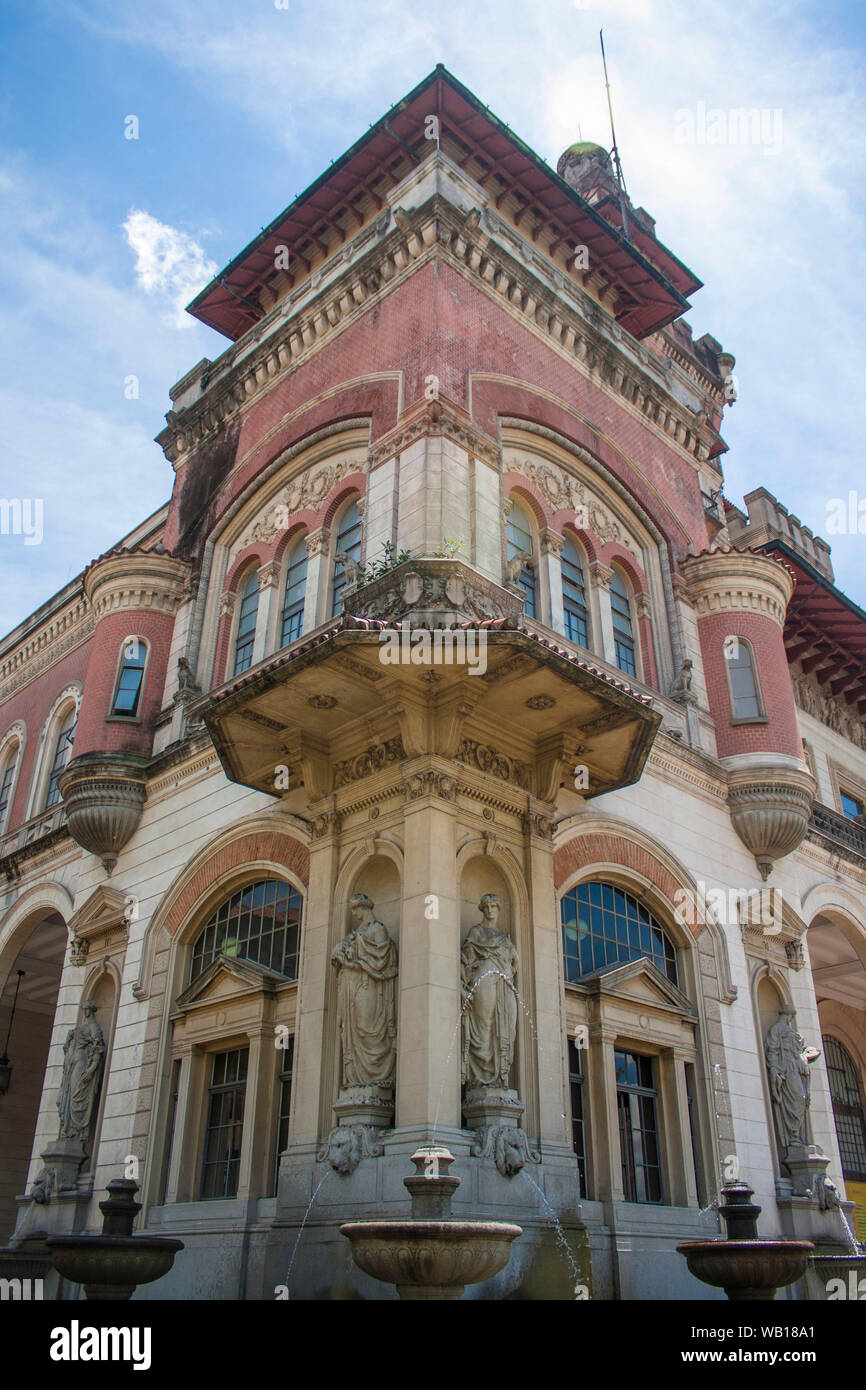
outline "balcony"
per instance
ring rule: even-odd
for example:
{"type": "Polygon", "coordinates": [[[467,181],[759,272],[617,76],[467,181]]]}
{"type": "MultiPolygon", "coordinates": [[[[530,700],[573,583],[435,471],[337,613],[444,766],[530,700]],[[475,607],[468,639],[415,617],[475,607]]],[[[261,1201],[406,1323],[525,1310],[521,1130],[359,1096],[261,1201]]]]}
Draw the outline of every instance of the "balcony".
{"type": "Polygon", "coordinates": [[[0,835],[0,871],[9,879],[17,877],[19,863],[68,834],[66,807],[59,802],[20,825],[0,835]]]}
{"type": "Polygon", "coordinates": [[[812,808],[807,835],[813,842],[822,843],[854,859],[856,863],[866,862],[866,826],[816,802],[812,808]]]}

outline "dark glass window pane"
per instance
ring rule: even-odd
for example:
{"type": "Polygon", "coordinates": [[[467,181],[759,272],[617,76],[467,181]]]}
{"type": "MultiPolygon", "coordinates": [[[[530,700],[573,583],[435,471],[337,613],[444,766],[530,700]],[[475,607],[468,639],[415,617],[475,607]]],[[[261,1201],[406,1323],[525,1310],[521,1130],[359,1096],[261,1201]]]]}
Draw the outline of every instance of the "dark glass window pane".
{"type": "Polygon", "coordinates": [[[46,799],[46,809],[57,803],[60,799],[60,791],[58,783],[59,776],[69,761],[74,740],[77,717],[77,712],[73,709],[66,716],[59,732],[49,775],[48,789],[46,799]]]}
{"type": "Polygon", "coordinates": [[[280,1158],[288,1145],[293,1065],[294,1036],[286,1038],[287,1046],[280,1054],[282,1061],[280,1079],[275,1164],[273,1182],[273,1193],[277,1192],[280,1158]]]}
{"type": "MultiPolygon", "coordinates": [[[[361,562],[362,522],[357,504],[353,501],[343,514],[335,543],[335,554],[344,553],[357,564],[361,562]]],[[[332,616],[338,615],[342,609],[342,592],[346,585],[344,562],[335,560],[332,581],[332,616]]]]}
{"type": "Polygon", "coordinates": [[[217,1054],[213,1057],[211,1080],[208,1096],[208,1108],[200,1198],[204,1200],[219,1200],[237,1195],[241,1152],[248,1055],[248,1048],[217,1054]]]}
{"type": "Polygon", "coordinates": [[[241,957],[254,961],[291,979],[297,978],[302,898],[295,888],[280,881],[265,880],[238,891],[217,908],[199,933],[193,945],[190,980],[194,979],[211,965],[218,954],[241,957]]]}
{"type": "Polygon", "coordinates": [[[246,582],[242,594],[238,617],[235,652],[234,674],[238,674],[249,668],[252,663],[259,597],[259,583],[257,573],[253,573],[246,582]]]}
{"type": "Polygon", "coordinates": [[[866,1182],[866,1125],[857,1070],[849,1053],[835,1037],[824,1035],[822,1041],[831,1094],[831,1098],[844,1177],[858,1182],[866,1182]]]}
{"type": "Polygon", "coordinates": [[[0,834],[5,828],[10,803],[12,783],[14,779],[18,756],[17,748],[7,762],[0,781],[0,834]]]}
{"type": "Polygon", "coordinates": [[[863,814],[863,807],[861,803],[853,797],[843,791],[840,794],[843,814],[848,818],[853,819],[863,814]]]}
{"type": "Polygon", "coordinates": [[[625,1200],[633,1202],[660,1202],[662,1198],[660,1156],[652,1058],[616,1050],[615,1063],[622,1175],[625,1200]]]}
{"type": "MultiPolygon", "coordinates": [[[[531,524],[524,508],[518,502],[513,502],[510,514],[507,520],[506,531],[507,558],[509,562],[522,552],[532,556],[534,552],[531,524]]],[[[524,609],[526,616],[533,618],[537,616],[535,568],[528,563],[523,563],[517,581],[524,594],[525,600],[524,609]]]]}
{"type": "Polygon", "coordinates": [[[282,615],[281,638],[280,645],[284,647],[301,636],[302,631],[306,589],[308,558],[305,540],[302,538],[292,549],[288,562],[282,615]]]}
{"type": "Polygon", "coordinates": [[[566,964],[566,978],[573,981],[607,965],[647,956],[674,984],[678,983],[676,949],[671,939],[651,913],[631,895],[613,885],[593,881],[581,884],[561,897],[560,906],[564,953],[566,964]]]}
{"type": "Polygon", "coordinates": [[[571,1039],[568,1046],[570,1095],[572,1124],[572,1146],[577,1157],[580,1185],[580,1196],[588,1197],[586,1157],[586,1137],[584,1107],[584,1096],[583,1053],[571,1039]]]}
{"type": "Polygon", "coordinates": [[[751,649],[746,642],[734,639],[726,639],[723,649],[730,683],[733,717],[737,719],[754,718],[761,714],[751,649]]]}
{"type": "Polygon", "coordinates": [[[615,570],[609,586],[614,639],[616,665],[627,674],[636,676],[635,649],[633,636],[630,604],[628,594],[624,582],[615,570]]]}

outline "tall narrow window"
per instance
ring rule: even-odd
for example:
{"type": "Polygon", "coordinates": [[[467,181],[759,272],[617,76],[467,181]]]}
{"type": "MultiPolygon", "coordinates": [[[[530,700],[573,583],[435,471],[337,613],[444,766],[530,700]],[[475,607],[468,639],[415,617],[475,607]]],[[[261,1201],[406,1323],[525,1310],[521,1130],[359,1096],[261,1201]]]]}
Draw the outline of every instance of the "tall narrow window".
{"type": "Polygon", "coordinates": [[[234,674],[238,674],[251,667],[255,637],[259,597],[259,584],[257,572],[253,572],[247,580],[242,591],[239,613],[235,650],[234,674]]]}
{"type": "Polygon", "coordinates": [[[635,647],[633,635],[630,602],[628,592],[624,581],[615,569],[609,585],[612,617],[616,666],[628,675],[636,676],[635,647]]]}
{"type": "Polygon", "coordinates": [[[579,554],[575,545],[567,536],[564,541],[561,557],[561,570],[565,635],[572,641],[585,648],[589,648],[588,631],[588,614],[586,602],[584,574],[579,554]]]}
{"type": "Polygon", "coordinates": [[[662,1199],[660,1154],[652,1058],[618,1050],[614,1053],[623,1185],[625,1200],[630,1202],[659,1203],[662,1199]]]}
{"type": "Polygon", "coordinates": [[[12,790],[18,758],[19,750],[17,744],[7,758],[0,777],[0,834],[4,831],[7,825],[10,808],[12,790]]]}
{"type": "Polygon", "coordinates": [[[303,535],[293,547],[288,557],[282,619],[280,646],[284,647],[298,638],[302,633],[307,574],[308,554],[303,535]]]}
{"type": "Polygon", "coordinates": [[[132,637],[125,642],[111,712],[112,716],[134,717],[138,715],[143,684],[146,650],[145,644],[141,639],[132,637]]]}
{"type": "Polygon", "coordinates": [[[730,636],[723,642],[723,651],[728,677],[732,716],[735,721],[762,718],[763,710],[754,665],[753,653],[750,644],[743,639],[736,636],[730,636]]]}
{"type": "MultiPolygon", "coordinates": [[[[360,563],[362,530],[362,523],[359,509],[356,502],[352,502],[343,513],[339,526],[335,544],[335,555],[344,554],[356,565],[360,563]]],[[[342,610],[342,593],[346,583],[346,574],[344,562],[335,559],[332,584],[332,616],[338,615],[342,610]]]]}
{"type": "Polygon", "coordinates": [[[586,1158],[586,1141],[584,1107],[584,1081],[582,1061],[583,1051],[570,1039],[568,1045],[570,1093],[572,1126],[572,1146],[577,1158],[581,1196],[588,1198],[586,1158]]]}
{"type": "Polygon", "coordinates": [[[824,1035],[822,1041],[830,1087],[832,1106],[844,1178],[858,1182],[866,1182],[866,1123],[856,1068],[848,1052],[835,1037],[824,1035]]]}
{"type": "Polygon", "coordinates": [[[172,1066],[169,1105],[166,1128],[167,1141],[165,1147],[161,1187],[161,1199],[163,1203],[166,1201],[174,1141],[175,1128],[180,1085],[181,1067],[181,1058],[173,1061],[172,1066]]]}
{"type": "Polygon", "coordinates": [[[218,1200],[236,1196],[238,1187],[249,1049],[241,1048],[214,1055],[208,1098],[208,1109],[200,1196],[202,1200],[218,1200]]]}
{"type": "MultiPolygon", "coordinates": [[[[506,527],[507,561],[509,565],[522,553],[531,557],[534,553],[533,537],[530,520],[524,507],[515,500],[512,504],[506,527]]],[[[523,591],[525,598],[524,610],[527,617],[537,618],[537,601],[535,568],[525,561],[517,574],[516,582],[523,591]]]]}
{"type": "Polygon", "coordinates": [[[77,710],[73,707],[65,716],[57,737],[50,770],[45,805],[46,809],[60,801],[60,792],[58,781],[61,773],[69,761],[73,744],[77,719],[77,710]]]}
{"type": "MultiPolygon", "coordinates": [[[[858,800],[844,791],[840,791],[842,812],[845,817],[854,820],[863,815],[864,809],[863,804],[858,800]]],[[[0,827],[2,827],[2,811],[0,811],[0,827]]],[[[2,792],[0,792],[0,800],[2,800],[2,792]]]]}
{"type": "Polygon", "coordinates": [[[280,1084],[275,1163],[273,1183],[273,1192],[277,1193],[280,1159],[288,1144],[293,1066],[294,1036],[286,1038],[287,1046],[281,1054],[283,1060],[279,1080],[280,1084]]]}

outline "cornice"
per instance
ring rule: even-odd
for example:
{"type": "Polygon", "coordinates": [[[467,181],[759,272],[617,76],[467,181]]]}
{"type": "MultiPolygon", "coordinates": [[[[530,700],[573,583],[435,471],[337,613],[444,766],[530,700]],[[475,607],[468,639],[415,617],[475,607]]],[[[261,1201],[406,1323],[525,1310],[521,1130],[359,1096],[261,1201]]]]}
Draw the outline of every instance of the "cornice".
{"type": "Polygon", "coordinates": [[[111,612],[126,610],[150,610],[174,614],[189,593],[190,567],[187,562],[157,551],[132,550],[109,554],[94,562],[84,574],[85,591],[97,622],[111,612]]]}
{"type": "Polygon", "coordinates": [[[38,629],[25,641],[0,662],[0,703],[7,699],[93,635],[95,621],[87,598],[83,594],[38,629]]]}
{"type": "Polygon", "coordinates": [[[687,558],[681,564],[698,617],[715,612],[755,612],[770,617],[783,629],[787,605],[794,590],[794,579],[787,568],[766,555],[732,550],[713,552],[687,558]]]}
{"type": "Polygon", "coordinates": [[[242,359],[237,345],[228,351],[225,371],[212,365],[210,375],[219,375],[197,403],[167,414],[167,427],[157,439],[176,468],[281,380],[379,302],[428,260],[442,258],[574,364],[661,438],[700,462],[707,462],[713,435],[705,430],[701,415],[674,399],[664,384],[653,377],[652,368],[664,375],[662,366],[584,291],[536,253],[501,217],[486,208],[463,215],[438,193],[419,210],[386,212],[364,231],[376,244],[301,307],[295,308],[292,294],[278,303],[250,333],[242,359]],[[620,345],[626,342],[645,365],[636,364],[620,345]]]}

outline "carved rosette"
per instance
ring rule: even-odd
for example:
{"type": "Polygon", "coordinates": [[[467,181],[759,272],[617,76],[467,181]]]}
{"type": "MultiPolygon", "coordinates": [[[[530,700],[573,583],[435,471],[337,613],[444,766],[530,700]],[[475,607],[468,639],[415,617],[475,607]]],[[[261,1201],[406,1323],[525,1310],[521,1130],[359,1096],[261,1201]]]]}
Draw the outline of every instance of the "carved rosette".
{"type": "Polygon", "coordinates": [[[146,795],[143,761],[122,753],[93,753],[74,758],[60,776],[59,785],[65,807],[70,834],[81,847],[100,858],[108,875],[112,872],[120,852],[132,837],[139,824],[146,795]]]}
{"type": "Polygon", "coordinates": [[[759,766],[730,773],[727,794],[728,805],[734,827],[739,837],[754,856],[763,878],[767,879],[775,861],[793,852],[799,845],[806,834],[816,787],[814,780],[809,772],[782,764],[775,766],[759,766]]]}

